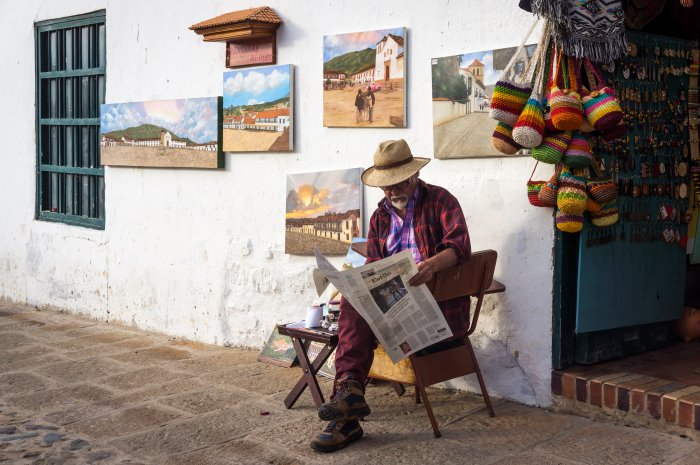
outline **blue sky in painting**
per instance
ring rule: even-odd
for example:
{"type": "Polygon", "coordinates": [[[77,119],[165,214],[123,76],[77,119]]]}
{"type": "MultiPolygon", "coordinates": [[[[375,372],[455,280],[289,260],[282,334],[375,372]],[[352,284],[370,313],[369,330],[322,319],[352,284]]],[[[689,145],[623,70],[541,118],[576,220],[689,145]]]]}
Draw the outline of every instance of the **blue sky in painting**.
{"type": "Polygon", "coordinates": [[[376,44],[385,36],[389,34],[404,37],[404,27],[370,31],[330,35],[324,36],[324,54],[323,59],[324,63],[335,57],[354,51],[359,51],[368,48],[376,49],[376,44]]]}
{"type": "Polygon", "coordinates": [[[198,143],[202,143],[217,140],[218,104],[216,97],[199,98],[108,104],[101,105],[100,126],[100,134],[139,126],[143,124],[153,124],[164,128],[182,138],[188,138],[198,143]]]}
{"type": "Polygon", "coordinates": [[[290,95],[290,83],[291,65],[278,65],[253,68],[242,70],[229,71],[224,73],[223,86],[224,107],[244,105],[251,105],[273,101],[290,95]]]}

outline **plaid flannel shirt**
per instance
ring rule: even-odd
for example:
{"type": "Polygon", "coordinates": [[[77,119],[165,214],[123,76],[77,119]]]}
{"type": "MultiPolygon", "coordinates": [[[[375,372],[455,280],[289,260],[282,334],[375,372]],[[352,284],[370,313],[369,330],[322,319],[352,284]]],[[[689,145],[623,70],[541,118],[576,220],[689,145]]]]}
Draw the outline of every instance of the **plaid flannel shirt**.
{"type": "MultiPolygon", "coordinates": [[[[464,215],[457,199],[444,188],[428,184],[419,179],[418,189],[422,190],[414,208],[413,226],[415,239],[421,255],[425,260],[448,248],[454,249],[459,263],[464,263],[471,255],[471,244],[464,215]]],[[[370,219],[367,247],[367,264],[387,257],[386,241],[391,232],[391,215],[383,206],[383,198],[370,219]]],[[[440,302],[439,305],[454,335],[462,337],[466,332],[469,315],[469,297],[463,297],[440,302]]]]}

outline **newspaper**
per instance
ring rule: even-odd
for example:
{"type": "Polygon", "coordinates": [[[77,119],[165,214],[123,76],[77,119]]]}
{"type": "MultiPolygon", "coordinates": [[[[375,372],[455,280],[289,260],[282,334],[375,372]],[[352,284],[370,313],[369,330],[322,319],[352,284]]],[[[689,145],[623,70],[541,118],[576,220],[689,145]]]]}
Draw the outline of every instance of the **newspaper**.
{"type": "Polygon", "coordinates": [[[313,274],[317,291],[320,296],[330,281],[334,285],[367,322],[394,364],[415,352],[437,342],[451,337],[452,333],[437,303],[426,285],[412,286],[408,283],[409,279],[418,272],[414,259],[408,250],[360,267],[338,271],[317,248],[316,252],[317,266],[313,274]]]}

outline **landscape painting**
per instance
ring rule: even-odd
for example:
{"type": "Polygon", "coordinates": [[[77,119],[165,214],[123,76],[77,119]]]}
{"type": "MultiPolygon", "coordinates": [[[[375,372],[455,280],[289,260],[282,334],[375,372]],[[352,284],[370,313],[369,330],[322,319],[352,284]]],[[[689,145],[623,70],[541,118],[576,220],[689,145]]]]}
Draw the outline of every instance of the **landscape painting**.
{"type": "Polygon", "coordinates": [[[362,185],[360,179],[362,168],[295,174],[287,175],[285,253],[297,255],[313,255],[316,246],[323,254],[345,255],[354,238],[362,237],[362,185]]]}
{"type": "Polygon", "coordinates": [[[224,168],[224,156],[219,144],[221,136],[221,97],[216,97],[104,104],[100,107],[100,159],[102,165],[145,167],[205,168],[224,168]]]}
{"type": "MultiPolygon", "coordinates": [[[[432,59],[432,100],[434,156],[441,159],[475,157],[504,156],[501,152],[492,147],[491,141],[496,122],[489,117],[490,103],[495,84],[517,50],[517,46],[510,48],[482,51],[432,59]]],[[[507,77],[512,80],[522,76],[536,48],[534,44],[523,47],[507,77]]]]}
{"type": "Polygon", "coordinates": [[[405,83],[407,67],[406,62],[406,28],[389,29],[324,36],[323,63],[323,113],[324,127],[406,127],[406,98],[405,83]]]}
{"type": "Polygon", "coordinates": [[[223,80],[223,102],[224,108],[223,131],[223,150],[227,152],[276,152],[293,150],[293,65],[275,65],[225,72],[223,80]]]}

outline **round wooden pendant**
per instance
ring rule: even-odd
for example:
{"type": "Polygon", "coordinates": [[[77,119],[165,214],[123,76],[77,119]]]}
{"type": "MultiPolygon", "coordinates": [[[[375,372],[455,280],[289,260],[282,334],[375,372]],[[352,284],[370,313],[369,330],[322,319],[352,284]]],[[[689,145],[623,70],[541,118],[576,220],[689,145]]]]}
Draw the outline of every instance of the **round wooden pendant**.
{"type": "Polygon", "coordinates": [[[685,162],[681,162],[678,164],[678,168],[677,172],[678,176],[685,177],[688,173],[688,164],[685,162]]]}
{"type": "Polygon", "coordinates": [[[648,196],[650,192],[650,189],[649,184],[644,184],[642,187],[642,193],[644,196],[648,196]]]}
{"type": "Polygon", "coordinates": [[[635,43],[631,42],[629,42],[628,51],[628,55],[634,57],[636,57],[638,52],[637,46],[635,43]]]}
{"type": "Polygon", "coordinates": [[[680,199],[686,199],[688,194],[688,188],[686,183],[681,183],[678,188],[680,190],[679,191],[678,195],[680,199]]]}

